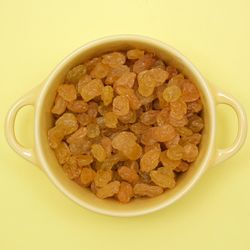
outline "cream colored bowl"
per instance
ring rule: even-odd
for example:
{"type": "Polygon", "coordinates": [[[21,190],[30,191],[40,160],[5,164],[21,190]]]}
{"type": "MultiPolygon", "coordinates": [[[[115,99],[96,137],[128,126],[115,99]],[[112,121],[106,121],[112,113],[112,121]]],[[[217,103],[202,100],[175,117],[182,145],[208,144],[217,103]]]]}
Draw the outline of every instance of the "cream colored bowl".
{"type": "Polygon", "coordinates": [[[207,168],[229,158],[239,150],[245,141],[247,130],[247,121],[245,112],[239,103],[233,98],[214,87],[210,86],[192,63],[177,51],[164,43],[150,38],[134,35],[122,35],[103,38],[89,43],[81,47],[65,58],[52,72],[44,82],[19,99],[10,110],[7,116],[5,130],[7,140],[9,144],[16,152],[42,169],[47,175],[55,186],[71,199],[83,207],[99,213],[115,216],[135,216],[150,213],[165,207],[169,205],[187,193],[202,175],[207,168]],[[140,48],[154,53],[159,57],[176,67],[196,84],[200,91],[202,100],[204,105],[204,113],[205,127],[202,140],[200,147],[200,153],[196,161],[184,175],[179,179],[176,187],[155,198],[147,199],[137,199],[126,205],[110,200],[100,200],[92,193],[88,189],[84,189],[68,179],[56,159],[54,153],[49,146],[47,138],[47,131],[52,125],[52,116],[50,112],[56,94],[56,90],[59,84],[63,82],[66,72],[71,68],[84,61],[108,51],[127,49],[133,47],[140,48]],[[236,113],[238,118],[238,133],[233,145],[228,148],[222,149],[216,148],[215,143],[216,119],[215,109],[217,105],[222,103],[231,106],[236,113]],[[33,105],[35,110],[34,124],[35,129],[34,136],[34,148],[30,149],[25,148],[16,140],[14,130],[15,118],[18,111],[25,105],[33,105]]]}

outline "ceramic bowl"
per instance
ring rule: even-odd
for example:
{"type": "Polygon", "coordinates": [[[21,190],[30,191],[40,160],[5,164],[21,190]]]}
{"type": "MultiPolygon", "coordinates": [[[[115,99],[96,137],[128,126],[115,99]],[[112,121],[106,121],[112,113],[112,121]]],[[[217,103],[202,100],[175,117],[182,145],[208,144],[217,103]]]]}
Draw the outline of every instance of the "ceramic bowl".
{"type": "Polygon", "coordinates": [[[223,161],[235,154],[241,147],[245,141],[247,130],[247,124],[246,115],[240,104],[231,96],[213,86],[208,83],[197,69],[189,60],[176,50],[165,43],[146,37],[134,35],[122,35],[103,38],[89,43],[76,50],[61,61],[43,83],[39,85],[23,96],[13,105],[8,114],[6,120],[5,132],[7,140],[10,146],[20,155],[36,165],[38,165],[56,187],[67,196],[78,204],[83,207],[99,213],[115,216],[133,216],[145,214],[164,208],[176,201],[191,189],[200,178],[206,169],[223,161]],[[137,199],[125,205],[113,200],[101,200],[87,189],[82,188],[73,181],[69,180],[58,163],[54,153],[48,144],[47,133],[48,129],[52,127],[52,116],[50,112],[56,93],[58,85],[62,83],[68,70],[84,61],[109,51],[128,49],[133,47],[143,49],[154,53],[168,63],[174,66],[181,72],[193,81],[199,89],[204,107],[203,113],[205,125],[198,158],[191,166],[189,170],[180,177],[175,188],[164,193],[157,197],[149,199],[137,199]],[[234,142],[230,147],[222,149],[216,147],[215,141],[216,123],[216,107],[220,104],[224,104],[228,105],[236,112],[238,120],[238,132],[234,142]],[[33,105],[35,110],[34,121],[34,148],[29,149],[22,146],[16,139],[14,130],[15,120],[18,110],[27,105],[33,105]]]}

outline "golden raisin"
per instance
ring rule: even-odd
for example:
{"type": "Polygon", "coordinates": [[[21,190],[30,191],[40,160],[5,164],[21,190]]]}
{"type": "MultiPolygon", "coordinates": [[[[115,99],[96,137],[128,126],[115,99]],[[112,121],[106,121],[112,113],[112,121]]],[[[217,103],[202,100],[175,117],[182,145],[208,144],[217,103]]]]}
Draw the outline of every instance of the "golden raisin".
{"type": "Polygon", "coordinates": [[[104,78],[108,75],[109,69],[110,68],[106,65],[100,62],[99,63],[98,62],[90,73],[91,77],[93,78],[100,79],[104,78]]]}
{"type": "Polygon", "coordinates": [[[74,85],[72,84],[63,84],[58,87],[58,95],[62,97],[64,100],[69,102],[74,101],[77,97],[77,93],[74,85]]]}
{"type": "Polygon", "coordinates": [[[101,98],[105,106],[107,106],[112,103],[113,97],[114,96],[113,89],[111,86],[106,86],[104,87],[103,87],[101,95],[101,98]]]}
{"type": "Polygon", "coordinates": [[[118,121],[117,116],[112,112],[108,112],[104,114],[104,118],[105,126],[109,128],[116,128],[118,121]]]}
{"type": "Polygon", "coordinates": [[[139,183],[135,185],[133,190],[135,195],[142,196],[154,197],[159,195],[164,192],[162,187],[150,185],[142,183],[139,183]]]}
{"type": "Polygon", "coordinates": [[[128,203],[133,196],[133,189],[131,185],[132,184],[130,184],[126,182],[121,182],[120,186],[119,191],[117,194],[117,198],[120,202],[124,203],[128,203]]]}
{"type": "Polygon", "coordinates": [[[144,52],[143,50],[135,49],[130,49],[132,50],[128,50],[127,53],[127,58],[130,59],[135,60],[133,59],[138,59],[142,57],[143,57],[144,53],[144,52]]]}
{"type": "Polygon", "coordinates": [[[96,174],[94,170],[91,168],[89,168],[85,167],[84,169],[83,167],[80,178],[81,184],[87,187],[88,186],[90,186],[94,179],[96,174]]]}
{"type": "Polygon", "coordinates": [[[80,155],[76,156],[77,162],[77,164],[81,167],[90,165],[93,161],[93,157],[92,156],[87,154],[82,154],[84,155],[80,155]]]}
{"type": "Polygon", "coordinates": [[[124,180],[130,183],[134,183],[138,181],[139,177],[136,171],[136,170],[133,169],[125,166],[123,166],[119,168],[118,171],[119,176],[124,180]]]}
{"type": "Polygon", "coordinates": [[[101,198],[102,199],[103,199],[114,196],[116,194],[119,192],[120,184],[120,182],[118,181],[114,181],[100,188],[97,188],[97,192],[96,193],[97,197],[101,198]]]}
{"type": "Polygon", "coordinates": [[[55,114],[60,115],[65,112],[66,108],[66,101],[59,95],[57,95],[55,101],[53,108],[51,110],[52,113],[55,114]]]}
{"type": "Polygon", "coordinates": [[[156,149],[152,149],[152,150],[147,151],[142,157],[140,161],[140,167],[141,171],[145,172],[149,172],[157,167],[159,163],[160,151],[156,149]]]}
{"type": "Polygon", "coordinates": [[[106,152],[104,148],[103,148],[101,144],[93,144],[91,147],[91,152],[94,158],[98,160],[96,161],[103,162],[105,160],[106,156],[106,152]]]}
{"type": "Polygon", "coordinates": [[[174,187],[176,183],[175,182],[175,177],[174,172],[169,168],[165,167],[161,167],[156,170],[154,170],[150,172],[150,176],[153,182],[157,185],[163,188],[172,188],[174,187]]]}
{"type": "Polygon", "coordinates": [[[125,96],[116,96],[113,101],[113,111],[116,115],[121,116],[128,114],[129,110],[129,101],[127,97],[125,96]]]}
{"type": "Polygon", "coordinates": [[[95,79],[90,81],[83,87],[85,88],[82,88],[81,95],[84,101],[87,102],[91,100],[96,97],[101,95],[103,87],[104,87],[102,81],[99,79],[95,79]]]}
{"type": "Polygon", "coordinates": [[[122,53],[118,52],[114,52],[104,55],[103,56],[102,63],[103,63],[113,68],[114,68],[125,63],[126,59],[124,55],[122,53]]]}
{"type": "Polygon", "coordinates": [[[94,180],[96,187],[102,187],[109,183],[112,180],[112,176],[113,174],[111,169],[99,169],[96,173],[94,180]]]}
{"type": "Polygon", "coordinates": [[[79,80],[80,78],[86,74],[86,66],[84,65],[79,65],[75,67],[70,70],[67,74],[66,78],[66,82],[73,83],[71,84],[76,84],[79,80]]]}

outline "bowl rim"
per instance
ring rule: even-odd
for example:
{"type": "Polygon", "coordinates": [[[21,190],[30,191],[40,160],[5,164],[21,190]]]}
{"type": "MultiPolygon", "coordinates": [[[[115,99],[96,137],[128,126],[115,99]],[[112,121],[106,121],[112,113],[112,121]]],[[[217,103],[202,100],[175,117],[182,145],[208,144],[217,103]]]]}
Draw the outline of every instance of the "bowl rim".
{"type": "Polygon", "coordinates": [[[129,34],[106,36],[89,42],[81,46],[72,52],[57,64],[43,84],[40,94],[37,99],[35,110],[35,127],[34,131],[35,137],[35,148],[38,160],[40,163],[43,170],[52,182],[61,192],[79,205],[90,210],[101,214],[120,217],[130,217],[148,214],[159,210],[170,205],[186,194],[191,189],[207,168],[213,153],[213,147],[215,139],[215,125],[216,121],[215,112],[215,104],[212,92],[209,88],[208,84],[198,69],[192,63],[192,62],[176,49],[169,45],[156,39],[151,38],[146,36],[129,34]],[[172,197],[150,208],[137,211],[111,211],[94,206],[83,200],[78,198],[71,192],[53,175],[41,149],[41,145],[42,143],[38,132],[41,130],[40,124],[42,104],[47,94],[49,87],[57,75],[61,70],[63,66],[71,61],[82,52],[89,49],[106,43],[116,42],[120,42],[122,41],[135,41],[150,44],[150,46],[160,47],[161,49],[166,50],[182,61],[187,68],[194,74],[202,88],[202,92],[206,97],[208,104],[209,112],[211,116],[210,123],[211,130],[209,134],[210,135],[209,142],[207,146],[207,152],[202,161],[202,163],[199,169],[186,186],[172,197]]]}

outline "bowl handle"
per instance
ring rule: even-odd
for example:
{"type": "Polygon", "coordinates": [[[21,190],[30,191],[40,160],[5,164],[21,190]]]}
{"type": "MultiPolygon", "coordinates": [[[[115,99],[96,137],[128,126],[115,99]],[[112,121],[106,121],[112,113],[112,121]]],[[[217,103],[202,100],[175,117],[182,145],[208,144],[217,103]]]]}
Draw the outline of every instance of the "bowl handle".
{"type": "Polygon", "coordinates": [[[247,117],[244,109],[238,101],[231,96],[227,94],[226,94],[219,90],[216,95],[216,105],[223,104],[230,106],[235,112],[237,116],[238,122],[238,130],[237,135],[232,145],[226,148],[222,149],[216,149],[215,160],[215,164],[217,164],[229,158],[235,154],[243,145],[246,139],[247,135],[247,117]]]}
{"type": "Polygon", "coordinates": [[[5,135],[8,143],[13,150],[27,160],[36,165],[37,165],[38,162],[35,154],[35,150],[33,149],[26,148],[19,143],[16,137],[15,132],[15,121],[17,113],[25,106],[30,105],[35,106],[35,102],[37,98],[38,93],[40,89],[40,85],[39,85],[27,93],[18,100],[17,101],[10,109],[6,117],[5,124],[5,135]]]}

